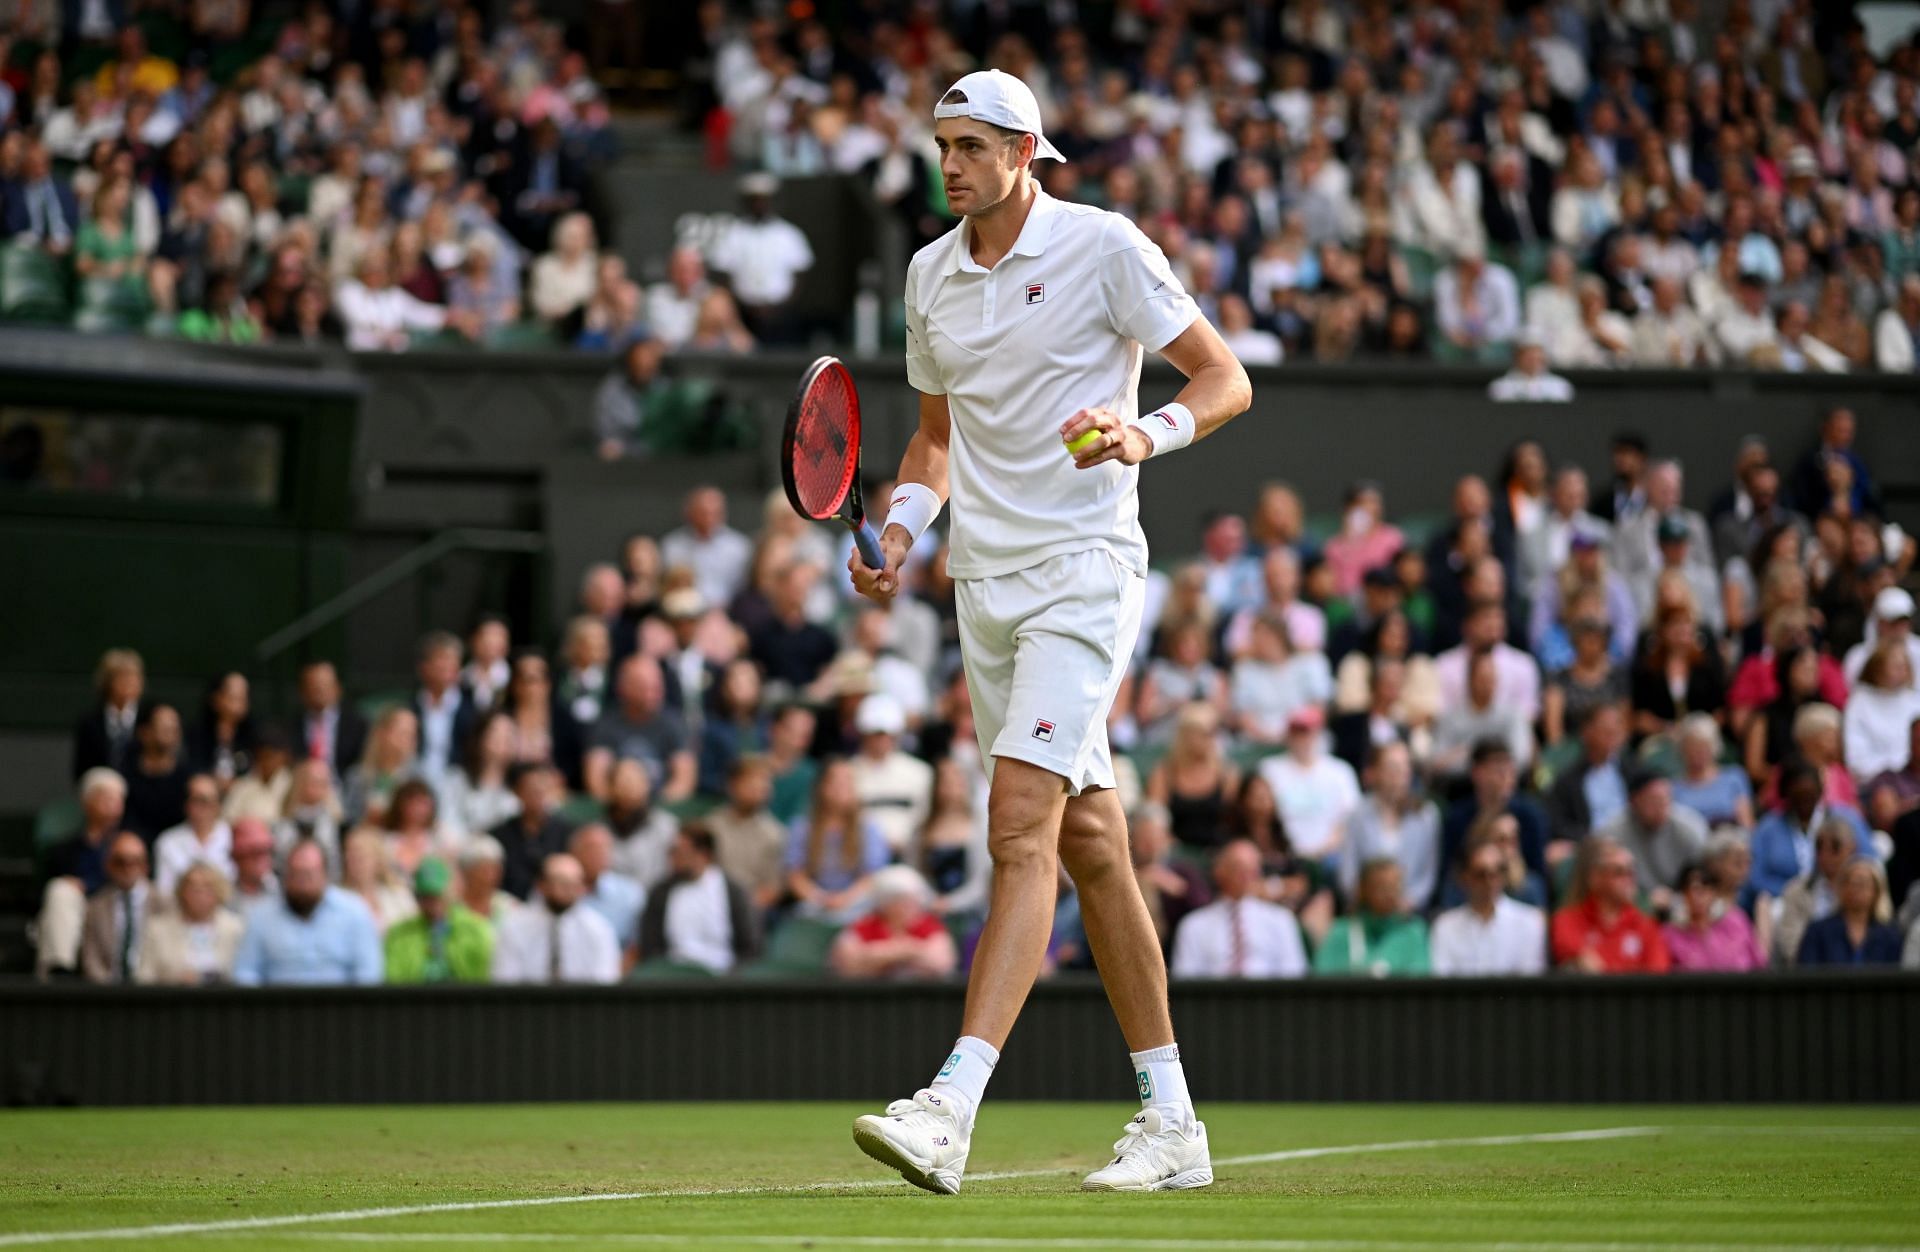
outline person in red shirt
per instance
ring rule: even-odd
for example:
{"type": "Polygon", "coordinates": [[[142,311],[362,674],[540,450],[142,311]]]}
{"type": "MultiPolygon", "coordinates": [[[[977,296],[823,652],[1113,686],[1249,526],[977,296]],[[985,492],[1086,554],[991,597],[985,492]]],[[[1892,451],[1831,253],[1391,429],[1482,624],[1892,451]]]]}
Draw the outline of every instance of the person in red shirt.
{"type": "Polygon", "coordinates": [[[1670,954],[1658,925],[1635,906],[1635,863],[1632,853],[1613,839],[1589,836],[1580,847],[1567,905],[1554,914],[1551,925],[1551,950],[1555,967],[1588,973],[1666,973],[1670,967],[1670,954]]]}
{"type": "Polygon", "coordinates": [[[928,909],[930,891],[924,879],[910,867],[895,865],[878,871],[871,879],[871,912],[839,933],[829,955],[833,971],[846,978],[922,978],[947,976],[957,968],[958,956],[953,940],[941,920],[928,909]]]}

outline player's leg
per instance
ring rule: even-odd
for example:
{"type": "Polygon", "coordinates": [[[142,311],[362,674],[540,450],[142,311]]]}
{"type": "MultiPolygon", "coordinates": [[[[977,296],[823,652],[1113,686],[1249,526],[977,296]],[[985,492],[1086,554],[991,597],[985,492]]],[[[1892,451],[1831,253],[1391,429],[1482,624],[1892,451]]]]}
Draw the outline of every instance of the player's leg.
{"type": "Polygon", "coordinates": [[[1067,796],[1065,779],[1059,774],[1023,760],[1001,757],[996,759],[989,796],[989,849],[992,860],[991,906],[971,965],[962,1028],[963,1037],[983,1040],[997,1050],[1002,1048],[1043,965],[1053,922],[1058,880],[1057,848],[1067,796]]]}
{"type": "Polygon", "coordinates": [[[1112,1160],[1083,1181],[1086,1189],[1140,1191],[1183,1189],[1208,1185],[1213,1180],[1205,1126],[1195,1116],[1172,1027],[1163,954],[1135,877],[1128,848],[1125,815],[1114,790],[1087,790],[1068,802],[1061,829],[1060,857],[1076,884],[1087,939],[1128,1047],[1142,1111],[1124,1130],[1112,1160]]]}

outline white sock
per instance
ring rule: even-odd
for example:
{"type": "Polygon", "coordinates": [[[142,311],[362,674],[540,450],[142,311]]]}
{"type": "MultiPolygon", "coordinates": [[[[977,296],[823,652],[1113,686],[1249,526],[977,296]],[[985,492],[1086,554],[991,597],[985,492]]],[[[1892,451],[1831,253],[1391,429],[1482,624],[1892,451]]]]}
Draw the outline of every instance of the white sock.
{"type": "Polygon", "coordinates": [[[970,1128],[991,1074],[999,1059],[999,1052],[984,1040],[971,1036],[962,1036],[956,1042],[948,1058],[929,1085],[931,1089],[944,1096],[956,1099],[962,1125],[970,1128]]]}
{"type": "Polygon", "coordinates": [[[1143,1108],[1152,1107],[1178,1110],[1182,1126],[1192,1125],[1194,1111],[1176,1043],[1163,1047],[1130,1054],[1143,1108]]]}

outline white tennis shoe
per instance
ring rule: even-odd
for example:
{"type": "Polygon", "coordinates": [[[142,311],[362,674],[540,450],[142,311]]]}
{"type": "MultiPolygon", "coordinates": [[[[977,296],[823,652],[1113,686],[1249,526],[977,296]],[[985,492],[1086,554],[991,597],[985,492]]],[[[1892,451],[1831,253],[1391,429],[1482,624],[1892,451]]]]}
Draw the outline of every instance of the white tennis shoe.
{"type": "Polygon", "coordinates": [[[909,1183],[938,1194],[958,1195],[970,1147],[970,1129],[963,1125],[954,1099],[922,1088],[911,1099],[892,1101],[882,1115],[863,1115],[853,1122],[853,1137],[859,1148],[873,1159],[898,1171],[909,1183]]]}
{"type": "Polygon", "coordinates": [[[1082,1185],[1086,1191],[1159,1191],[1205,1187],[1213,1182],[1205,1125],[1195,1120],[1190,1131],[1166,1119],[1159,1108],[1146,1108],[1127,1125],[1121,1138],[1114,1146],[1114,1161],[1088,1175],[1082,1185]]]}

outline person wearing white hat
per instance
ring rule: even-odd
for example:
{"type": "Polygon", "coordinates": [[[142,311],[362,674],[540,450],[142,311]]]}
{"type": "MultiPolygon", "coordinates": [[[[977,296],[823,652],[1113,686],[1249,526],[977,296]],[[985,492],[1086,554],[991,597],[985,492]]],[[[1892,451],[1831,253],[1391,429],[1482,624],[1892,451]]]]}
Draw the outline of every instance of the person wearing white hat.
{"type": "Polygon", "coordinates": [[[1060,865],[1075,879],[1087,932],[1133,1060],[1132,1073],[1144,1106],[1107,1165],[1086,1179],[1090,1190],[1165,1190],[1211,1183],[1205,1128],[1196,1118],[1175,1044],[1160,948],[1132,869],[1105,726],[1140,629],[1148,553],[1138,518],[1138,465],[1213,433],[1252,402],[1247,374],[1149,239],[1125,216],[1056,199],[1037,186],[1033,161],[1062,158],[1045,136],[1035,96],[1018,78],[992,69],[963,76],[935,104],[935,133],[948,202],[961,223],[913,257],[906,282],[907,378],[920,395],[920,425],[905,451],[886,513],[880,569],[848,559],[856,590],[884,603],[898,592],[900,563],[950,498],[950,560],[976,733],[991,773],[992,907],[972,964],[961,1035],[929,1086],[854,1124],[857,1145],[916,1185],[946,1195],[960,1190],[975,1113],[993,1067],[1045,958],[1060,865]],[[1142,411],[1136,396],[1145,353],[1158,352],[1188,379],[1172,401],[1142,411]]]}
{"type": "Polygon", "coordinates": [[[1843,670],[1849,686],[1856,685],[1867,661],[1881,642],[1895,638],[1902,642],[1910,660],[1908,687],[1920,689],[1914,675],[1920,675],[1920,638],[1913,633],[1912,624],[1915,608],[1914,596],[1901,587],[1889,586],[1881,589],[1875,597],[1865,639],[1848,650],[1843,660],[1843,670]]]}
{"type": "Polygon", "coordinates": [[[866,695],[857,708],[854,720],[860,746],[852,761],[855,788],[864,818],[880,830],[894,854],[902,859],[915,854],[914,839],[925,823],[930,809],[934,771],[930,765],[899,748],[900,737],[907,731],[907,714],[898,700],[888,693],[866,695]]]}

